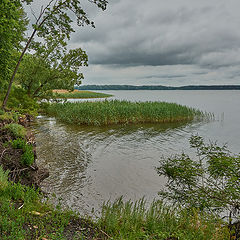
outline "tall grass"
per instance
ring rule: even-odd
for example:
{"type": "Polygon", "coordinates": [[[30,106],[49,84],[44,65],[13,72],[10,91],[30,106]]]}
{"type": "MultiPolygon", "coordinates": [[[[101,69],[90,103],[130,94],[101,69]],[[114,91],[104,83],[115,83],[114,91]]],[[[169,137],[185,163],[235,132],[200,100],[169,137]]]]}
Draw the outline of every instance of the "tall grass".
{"type": "Polygon", "coordinates": [[[167,123],[183,121],[192,120],[197,117],[201,119],[204,115],[204,113],[198,110],[177,104],[173,103],[161,102],[134,102],[114,100],[106,101],[108,100],[100,102],[86,102],[70,103],[68,102],[63,104],[59,103],[52,104],[46,107],[46,113],[51,115],[64,122],[69,123],[80,125],[102,125],[117,124],[140,123],[158,123],[169,122],[167,123]]]}
{"type": "Polygon", "coordinates": [[[163,205],[163,203],[159,201],[154,201],[147,209],[145,200],[142,199],[135,203],[131,201],[123,202],[122,197],[112,204],[108,203],[105,204],[102,209],[102,214],[98,221],[100,228],[112,239],[126,240],[147,239],[159,239],[164,240],[168,239],[189,240],[224,240],[229,239],[229,232],[227,228],[222,226],[222,222],[218,219],[212,216],[200,213],[196,210],[181,210],[168,207],[163,205]]]}
{"type": "Polygon", "coordinates": [[[105,98],[110,97],[113,95],[101,93],[89,91],[83,91],[75,90],[72,92],[65,91],[61,90],[57,91],[57,89],[54,93],[54,96],[58,98],[62,98],[66,99],[73,98],[79,99],[96,98],[105,98]]]}

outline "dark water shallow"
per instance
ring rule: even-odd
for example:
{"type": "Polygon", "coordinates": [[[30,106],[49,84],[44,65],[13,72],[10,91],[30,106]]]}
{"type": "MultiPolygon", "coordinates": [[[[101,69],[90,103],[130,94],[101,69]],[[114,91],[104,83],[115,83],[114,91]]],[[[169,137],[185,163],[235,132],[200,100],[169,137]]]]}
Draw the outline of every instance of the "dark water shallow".
{"type": "Polygon", "coordinates": [[[58,122],[53,118],[39,117],[34,126],[36,134],[38,160],[40,164],[48,166],[51,176],[43,182],[43,188],[47,191],[55,193],[57,197],[62,199],[62,204],[73,208],[83,213],[89,213],[93,207],[97,211],[104,201],[113,200],[122,195],[126,198],[135,200],[144,196],[150,200],[157,197],[158,190],[164,186],[165,180],[156,173],[155,168],[162,156],[167,156],[184,151],[189,152],[188,138],[193,134],[198,134],[208,139],[222,143],[228,143],[230,150],[236,153],[240,152],[240,100],[240,91],[104,91],[113,95],[117,99],[126,99],[132,101],[162,101],[175,102],[197,108],[204,111],[215,113],[215,121],[171,124],[117,126],[101,127],[80,127],[66,125],[58,122]]]}

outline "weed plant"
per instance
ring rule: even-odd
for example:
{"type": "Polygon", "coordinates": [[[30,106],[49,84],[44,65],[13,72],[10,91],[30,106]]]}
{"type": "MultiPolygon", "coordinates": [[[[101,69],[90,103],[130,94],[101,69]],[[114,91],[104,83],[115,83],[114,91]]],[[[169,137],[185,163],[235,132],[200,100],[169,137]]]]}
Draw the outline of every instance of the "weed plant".
{"type": "Polygon", "coordinates": [[[184,210],[171,208],[166,206],[160,201],[154,201],[149,208],[146,207],[146,203],[144,199],[142,199],[137,202],[128,201],[124,203],[122,197],[112,204],[108,203],[104,204],[101,217],[98,221],[99,227],[111,237],[110,239],[128,240],[143,239],[162,239],[197,240],[224,240],[229,239],[229,232],[227,228],[223,227],[221,220],[209,215],[199,213],[197,210],[184,210]]]}
{"type": "Polygon", "coordinates": [[[141,123],[162,123],[166,122],[168,123],[173,122],[193,120],[195,118],[201,118],[205,115],[201,111],[174,103],[160,102],[134,102],[114,100],[106,101],[99,102],[85,102],[71,103],[67,102],[62,104],[60,103],[56,103],[49,105],[46,109],[47,113],[54,116],[58,119],[64,122],[73,124],[82,125],[101,125],[118,124],[141,123]]]}
{"type": "Polygon", "coordinates": [[[19,115],[19,114],[15,112],[8,112],[0,111],[0,121],[7,122],[13,122],[17,123],[19,115]]]}
{"type": "Polygon", "coordinates": [[[42,201],[42,197],[39,192],[29,187],[14,183],[8,181],[8,173],[3,171],[0,166],[0,239],[6,240],[19,239],[50,239],[54,240],[65,239],[103,239],[113,240],[159,239],[163,240],[168,239],[191,240],[225,240],[230,239],[228,230],[219,219],[209,215],[200,214],[197,210],[179,210],[165,206],[159,201],[153,202],[150,207],[146,208],[146,201],[142,199],[135,203],[129,201],[124,203],[121,197],[112,204],[106,203],[102,209],[102,214],[95,224],[89,219],[80,218],[76,214],[68,210],[63,210],[59,205],[55,209],[47,203],[42,201]]]}
{"type": "Polygon", "coordinates": [[[65,239],[63,236],[63,231],[69,222],[70,217],[74,214],[69,211],[65,211],[53,208],[46,203],[41,202],[42,198],[38,191],[37,191],[32,188],[13,183],[7,181],[7,173],[3,171],[1,167],[0,168],[0,240],[27,239],[48,239],[65,239]]]}
{"type": "Polygon", "coordinates": [[[4,127],[4,129],[8,129],[16,138],[25,138],[27,130],[26,132],[26,127],[25,129],[22,125],[14,123],[9,123],[11,124],[6,124],[4,127]]]}
{"type": "Polygon", "coordinates": [[[23,139],[18,138],[18,139],[12,141],[11,143],[13,148],[16,149],[22,149],[23,151],[23,153],[21,157],[21,164],[27,166],[29,166],[33,164],[34,160],[34,154],[32,145],[27,144],[27,142],[23,139]]]}

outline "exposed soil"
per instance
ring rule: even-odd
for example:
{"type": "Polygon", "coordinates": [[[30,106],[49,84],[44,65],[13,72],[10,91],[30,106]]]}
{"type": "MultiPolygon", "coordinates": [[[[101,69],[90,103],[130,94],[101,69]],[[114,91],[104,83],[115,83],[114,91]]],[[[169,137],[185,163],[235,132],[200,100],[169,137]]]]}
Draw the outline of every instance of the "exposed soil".
{"type": "MultiPolygon", "coordinates": [[[[23,166],[20,161],[23,150],[21,149],[13,149],[9,142],[17,138],[12,134],[12,132],[7,129],[1,128],[6,124],[10,124],[12,120],[0,121],[0,164],[5,171],[9,171],[9,180],[15,182],[19,182],[24,185],[30,186],[34,186],[35,188],[39,188],[40,184],[43,180],[49,176],[48,169],[39,168],[36,164],[36,160],[37,156],[36,156],[34,136],[29,130],[26,137],[28,144],[32,144],[34,148],[34,163],[30,166],[23,166]]],[[[30,122],[32,121],[32,117],[28,115],[24,117],[19,118],[19,123],[25,127],[29,126],[30,122]]]]}
{"type": "Polygon", "coordinates": [[[71,240],[75,238],[73,237],[77,237],[87,240],[94,240],[92,239],[98,240],[109,239],[109,236],[105,233],[96,227],[91,221],[87,221],[86,219],[76,218],[74,218],[70,220],[69,224],[64,230],[64,236],[67,240],[71,240]]]}

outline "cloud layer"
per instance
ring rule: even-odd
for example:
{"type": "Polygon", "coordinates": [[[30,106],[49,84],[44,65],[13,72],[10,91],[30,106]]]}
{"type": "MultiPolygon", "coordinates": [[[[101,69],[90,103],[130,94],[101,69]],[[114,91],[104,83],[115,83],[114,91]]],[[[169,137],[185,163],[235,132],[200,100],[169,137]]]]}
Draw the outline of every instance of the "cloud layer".
{"type": "Polygon", "coordinates": [[[146,1],[132,0],[109,0],[109,7],[104,13],[95,7],[86,5],[89,16],[94,20],[96,25],[95,29],[88,27],[77,29],[70,42],[70,48],[81,47],[86,50],[89,56],[90,67],[85,71],[85,79],[84,84],[157,84],[174,85],[197,84],[239,84],[238,76],[240,67],[240,16],[239,12],[240,4],[239,0],[203,0],[199,1],[185,0],[150,0],[146,1]]]}

